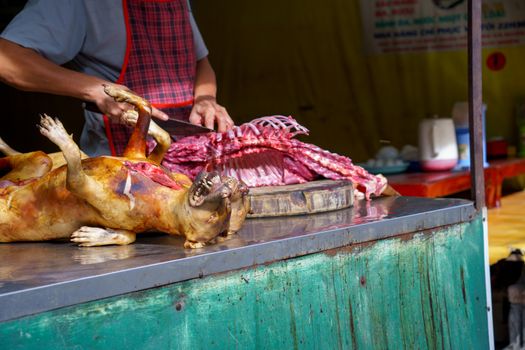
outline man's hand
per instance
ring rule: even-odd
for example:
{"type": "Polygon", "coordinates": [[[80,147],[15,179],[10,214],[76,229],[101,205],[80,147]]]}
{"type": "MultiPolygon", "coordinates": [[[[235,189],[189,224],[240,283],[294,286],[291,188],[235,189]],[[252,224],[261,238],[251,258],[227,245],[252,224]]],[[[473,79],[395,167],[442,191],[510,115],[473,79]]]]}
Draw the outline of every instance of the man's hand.
{"type": "Polygon", "coordinates": [[[200,96],[195,99],[194,105],[190,115],[189,120],[192,124],[202,125],[213,130],[216,123],[218,132],[224,132],[230,130],[235,125],[225,108],[217,103],[215,97],[209,95],[204,96],[200,96]]]}
{"type": "MultiPolygon", "coordinates": [[[[109,118],[114,121],[125,124],[123,117],[126,112],[130,110],[134,110],[134,106],[128,103],[124,102],[116,102],[114,98],[105,93],[103,85],[101,85],[96,91],[94,101],[100,111],[109,118]]],[[[160,110],[153,108],[152,113],[152,117],[162,120],[168,120],[168,116],[160,110]]],[[[118,88],[132,92],[126,86],[114,84],[104,84],[107,85],[111,85],[118,88]]]]}

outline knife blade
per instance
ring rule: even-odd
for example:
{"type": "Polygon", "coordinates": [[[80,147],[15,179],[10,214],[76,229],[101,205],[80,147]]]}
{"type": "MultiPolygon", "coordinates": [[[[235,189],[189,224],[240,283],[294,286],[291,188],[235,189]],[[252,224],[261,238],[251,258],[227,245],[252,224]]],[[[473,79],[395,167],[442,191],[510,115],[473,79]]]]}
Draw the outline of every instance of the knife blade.
{"type": "MultiPolygon", "coordinates": [[[[184,121],[172,118],[171,118],[166,121],[155,119],[155,123],[172,135],[175,136],[188,136],[200,134],[205,133],[214,132],[214,130],[206,127],[197,125],[184,121]]],[[[89,102],[83,102],[83,108],[92,112],[101,113],[96,104],[89,102]]]]}
{"type": "Polygon", "coordinates": [[[215,131],[206,127],[197,125],[184,121],[176,119],[169,119],[165,121],[159,120],[154,120],[158,125],[172,135],[177,136],[188,136],[206,133],[213,132],[215,131]]]}

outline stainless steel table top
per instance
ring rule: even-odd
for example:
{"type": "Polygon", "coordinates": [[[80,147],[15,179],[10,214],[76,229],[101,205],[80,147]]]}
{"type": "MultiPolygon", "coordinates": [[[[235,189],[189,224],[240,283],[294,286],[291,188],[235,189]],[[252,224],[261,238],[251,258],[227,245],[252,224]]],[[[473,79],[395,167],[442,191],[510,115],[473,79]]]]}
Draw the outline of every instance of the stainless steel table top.
{"type": "Polygon", "coordinates": [[[183,238],[158,234],[141,234],[133,245],[81,248],[68,242],[18,243],[0,244],[0,322],[49,310],[190,279],[336,248],[461,222],[469,221],[475,213],[472,202],[458,199],[432,199],[408,197],[388,197],[376,199],[370,202],[358,201],[353,208],[313,215],[275,218],[249,219],[239,233],[221,243],[200,249],[183,249],[183,238]]]}

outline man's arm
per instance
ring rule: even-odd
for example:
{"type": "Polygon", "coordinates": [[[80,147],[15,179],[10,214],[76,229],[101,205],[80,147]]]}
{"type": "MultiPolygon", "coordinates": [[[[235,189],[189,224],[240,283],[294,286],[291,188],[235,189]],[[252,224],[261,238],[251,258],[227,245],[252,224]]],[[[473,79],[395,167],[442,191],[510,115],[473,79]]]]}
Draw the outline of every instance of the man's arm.
{"type": "Polygon", "coordinates": [[[215,74],[207,57],[197,61],[197,67],[194,96],[194,106],[190,115],[190,122],[199,125],[204,125],[212,130],[217,123],[217,130],[220,132],[226,131],[232,128],[234,124],[233,121],[224,107],[218,104],[216,100],[217,87],[215,74]]]}
{"type": "MultiPolygon", "coordinates": [[[[115,102],[112,98],[105,94],[102,84],[113,84],[102,79],[62,67],[48,60],[33,50],[26,48],[7,40],[0,38],[0,81],[19,89],[29,91],[42,92],[73,97],[81,100],[95,103],[102,112],[115,120],[119,120],[123,112],[131,108],[128,104],[115,102]]],[[[167,115],[155,109],[153,116],[162,119],[167,119],[167,115]]]]}

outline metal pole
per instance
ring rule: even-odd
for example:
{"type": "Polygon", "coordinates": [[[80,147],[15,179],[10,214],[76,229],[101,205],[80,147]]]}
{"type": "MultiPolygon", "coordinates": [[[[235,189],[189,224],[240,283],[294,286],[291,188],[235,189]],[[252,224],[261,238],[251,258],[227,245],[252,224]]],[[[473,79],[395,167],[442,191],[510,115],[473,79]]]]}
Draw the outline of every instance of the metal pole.
{"type": "Polygon", "coordinates": [[[468,56],[469,78],[469,118],[470,140],[471,174],[471,195],[477,210],[480,212],[485,205],[485,194],[483,161],[483,135],[482,112],[482,65],[481,18],[481,0],[468,0],[468,56]]]}
{"type": "Polygon", "coordinates": [[[494,340],[492,310],[492,297],[490,279],[488,251],[488,230],[486,218],[487,214],[485,204],[485,196],[483,146],[482,89],[482,39],[481,30],[482,0],[468,0],[468,46],[469,110],[470,147],[471,169],[471,195],[475,205],[476,210],[481,214],[483,221],[484,257],[487,314],[489,347],[491,350],[495,349],[494,340]]]}

